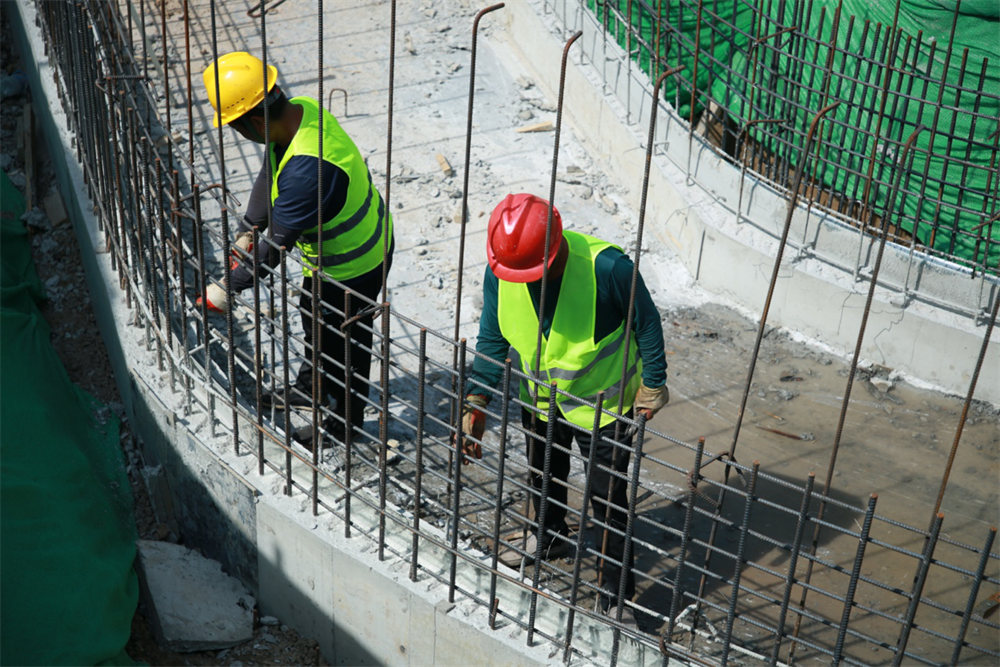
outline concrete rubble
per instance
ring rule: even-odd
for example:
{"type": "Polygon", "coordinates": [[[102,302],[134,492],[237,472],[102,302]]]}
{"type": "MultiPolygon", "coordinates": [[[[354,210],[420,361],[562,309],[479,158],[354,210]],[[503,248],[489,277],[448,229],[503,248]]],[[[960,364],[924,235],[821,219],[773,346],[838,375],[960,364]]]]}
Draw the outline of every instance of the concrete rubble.
{"type": "Polygon", "coordinates": [[[253,639],[253,612],[256,601],[238,580],[225,574],[217,561],[211,560],[184,546],[163,542],[138,540],[137,570],[140,577],[143,601],[149,612],[158,642],[164,647],[181,652],[229,648],[253,639]]]}

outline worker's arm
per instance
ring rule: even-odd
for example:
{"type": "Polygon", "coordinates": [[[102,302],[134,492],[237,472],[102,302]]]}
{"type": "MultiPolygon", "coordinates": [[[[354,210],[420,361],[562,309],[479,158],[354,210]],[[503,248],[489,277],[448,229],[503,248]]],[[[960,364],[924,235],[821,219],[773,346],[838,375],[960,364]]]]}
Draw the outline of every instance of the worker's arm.
{"type": "Polygon", "coordinates": [[[510,344],[501,332],[498,317],[498,280],[487,265],[483,281],[483,307],[480,319],[476,350],[480,354],[500,362],[499,366],[478,357],[474,359],[466,394],[480,395],[489,399],[493,395],[487,389],[495,389],[501,382],[503,375],[503,364],[510,353],[510,344]]]}
{"type": "MultiPolygon", "coordinates": [[[[666,359],[660,314],[655,306],[640,273],[637,282],[632,336],[636,343],[643,365],[642,375],[644,384],[650,388],[659,388],[666,384],[666,359]]],[[[609,300],[620,313],[622,320],[627,316],[633,269],[633,263],[627,256],[613,248],[608,248],[597,256],[595,263],[595,271],[598,282],[598,292],[607,294],[609,300]]]]}
{"type": "MultiPolygon", "coordinates": [[[[317,186],[319,174],[317,157],[297,155],[289,160],[282,170],[278,182],[279,195],[276,199],[271,213],[272,227],[271,243],[261,242],[254,250],[254,264],[259,274],[263,274],[266,267],[275,268],[281,258],[277,248],[284,247],[291,250],[302,232],[317,227],[319,220],[318,213],[317,186]]],[[[349,180],[345,172],[331,163],[323,162],[323,221],[330,220],[340,213],[346,201],[349,180]]],[[[254,224],[264,230],[267,226],[267,201],[270,197],[266,174],[262,171],[255,183],[242,225],[244,229],[251,229],[254,224]]],[[[238,292],[253,285],[253,274],[245,261],[232,272],[233,291],[238,292]]]]}

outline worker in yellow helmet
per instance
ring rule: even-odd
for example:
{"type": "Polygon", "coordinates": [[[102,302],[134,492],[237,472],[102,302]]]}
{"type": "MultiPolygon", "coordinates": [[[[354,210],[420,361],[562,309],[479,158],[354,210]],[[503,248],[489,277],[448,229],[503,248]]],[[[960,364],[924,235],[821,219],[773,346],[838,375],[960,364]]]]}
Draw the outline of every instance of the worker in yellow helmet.
{"type": "MultiPolygon", "coordinates": [[[[313,392],[311,350],[313,342],[312,303],[313,281],[321,278],[321,381],[317,391],[323,406],[330,394],[337,405],[323,426],[339,440],[343,438],[347,400],[350,395],[352,427],[361,428],[371,360],[372,316],[363,317],[352,326],[351,389],[345,396],[344,343],[341,325],[368,305],[363,298],[352,298],[351,313],[342,313],[345,289],[375,301],[382,284],[384,244],[388,238],[386,261],[390,266],[393,248],[393,222],[358,148],[332,115],[323,109],[321,130],[319,102],[310,97],[287,98],[276,83],[278,72],[257,58],[241,51],[223,55],[203,72],[205,88],[214,110],[214,126],[227,125],[248,140],[268,146],[265,161],[255,182],[235,245],[240,259],[231,273],[233,294],[253,286],[253,271],[260,273],[278,263],[278,248],[297,246],[301,253],[303,276],[300,301],[307,355],[289,392],[289,406],[311,406],[313,392]],[[252,248],[252,227],[267,228],[267,199],[272,205],[270,241],[252,248]]],[[[208,309],[225,313],[229,307],[225,288],[213,282],[204,293],[208,309]]],[[[264,406],[285,409],[283,389],[263,396],[264,406]]]]}

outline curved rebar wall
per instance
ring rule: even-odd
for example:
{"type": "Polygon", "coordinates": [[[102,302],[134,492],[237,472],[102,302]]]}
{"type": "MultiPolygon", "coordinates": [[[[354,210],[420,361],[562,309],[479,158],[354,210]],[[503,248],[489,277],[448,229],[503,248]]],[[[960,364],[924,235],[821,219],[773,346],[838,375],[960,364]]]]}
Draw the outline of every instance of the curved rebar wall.
{"type": "MultiPolygon", "coordinates": [[[[837,498],[828,487],[814,493],[812,477],[798,485],[736,461],[738,428],[728,454],[709,455],[704,438],[695,446],[621,417],[622,427],[639,429],[630,473],[621,476],[630,489],[626,544],[656,554],[671,573],[658,576],[636,569],[637,584],[653,598],[670,599],[669,611],[636,604],[636,608],[668,627],[660,638],[635,632],[593,611],[599,585],[617,592],[622,582],[597,582],[580,568],[602,557],[599,544],[572,537],[581,552],[569,572],[557,561],[517,574],[481,554],[502,541],[518,549],[522,543],[501,530],[535,525],[518,501],[530,492],[523,460],[505,457],[506,436],[530,435],[506,410],[533,407],[498,391],[490,415],[501,424],[499,446],[482,442],[486,457],[466,469],[450,442],[460,427],[445,415],[462,396],[470,352],[464,343],[431,331],[387,304],[367,303],[380,313],[372,351],[383,367],[366,408],[381,419],[377,436],[357,428],[332,461],[307,454],[291,441],[292,426],[259,409],[262,390],[288,386],[289,359],[311,353],[289,325],[298,310],[289,303],[290,275],[299,263],[282,250],[279,268],[255,284],[253,300],[235,298],[240,316],[252,319],[256,352],[248,353],[234,337],[232,316],[221,329],[194,300],[229,241],[224,231],[206,223],[202,208],[213,205],[234,214],[237,207],[223,184],[210,183],[170,136],[169,109],[176,92],[154,90],[157,61],[135,37],[155,32],[157,5],[103,2],[37,1],[62,103],[76,135],[77,156],[125,299],[173,390],[183,393],[183,416],[206,416],[210,429],[230,436],[236,452],[253,452],[260,474],[282,480],[284,494],[308,496],[314,514],[327,514],[343,524],[345,535],[377,540],[380,560],[387,552],[410,563],[410,579],[434,578],[449,588],[449,600],[462,596],[489,609],[492,628],[501,618],[564,650],[567,661],[582,648],[573,626],[575,614],[598,619],[615,628],[611,662],[618,660],[620,633],[673,657],[709,664],[729,662],[733,649],[776,665],[783,651],[856,665],[871,662],[870,648],[886,649],[896,662],[935,664],[967,656],[1000,658],[999,624],[975,612],[981,586],[1000,587],[992,527],[971,546],[946,535],[946,517],[936,512],[927,529],[877,514],[875,494],[863,508],[837,498]],[[531,596],[571,609],[565,628],[546,632],[494,593],[500,580],[531,596]],[[841,563],[816,548],[819,532],[858,540],[855,557],[841,563]],[[685,517],[680,529],[637,509],[647,498],[683,504],[685,517]],[[877,567],[886,553],[904,562],[913,576],[913,586],[902,587],[877,567]],[[640,481],[652,468],[690,491],[680,500],[640,481]],[[420,558],[422,545],[451,554],[444,573],[420,558]],[[413,451],[390,452],[389,430],[412,434],[413,451]],[[378,513],[377,531],[351,515],[352,500],[378,513]],[[468,587],[456,572],[488,573],[490,592],[468,587]],[[421,329],[418,347],[391,335],[401,322],[421,329]],[[386,524],[412,534],[412,544],[402,549],[385,538],[386,524]],[[450,351],[438,360],[428,355],[427,341],[433,336],[450,351]],[[735,548],[716,544],[716,531],[736,531],[735,548]],[[656,442],[672,446],[670,461],[649,453],[656,442]],[[780,503],[761,490],[765,484],[795,501],[780,503]],[[843,513],[849,520],[831,522],[817,506],[843,513]],[[705,475],[712,463],[724,469],[724,482],[705,475]],[[721,651],[693,642],[712,633],[721,651]],[[386,475],[390,456],[398,460],[392,477],[386,475]],[[783,569],[773,561],[776,553],[789,559],[783,569]],[[217,409],[231,413],[232,421],[216,417],[217,409]],[[446,539],[427,525],[446,528],[446,539]],[[743,483],[729,485],[730,472],[743,483]],[[807,531],[817,536],[809,548],[807,531]]],[[[584,526],[617,531],[571,501],[567,511],[584,526]]],[[[314,397],[309,428],[319,430],[327,411],[314,397]]],[[[525,376],[505,364],[503,389],[525,376]]],[[[995,297],[982,352],[986,350],[997,313],[995,297]]],[[[267,5],[258,8],[262,38],[266,35],[267,5]]],[[[980,353],[968,397],[970,402],[984,355],[980,353]]],[[[190,109],[190,56],[188,51],[187,103],[190,109]]],[[[535,446],[553,447],[551,433],[535,446]]],[[[569,484],[576,497],[583,491],[572,478],[569,484]]],[[[895,194],[899,183],[884,183],[895,194]]]]}

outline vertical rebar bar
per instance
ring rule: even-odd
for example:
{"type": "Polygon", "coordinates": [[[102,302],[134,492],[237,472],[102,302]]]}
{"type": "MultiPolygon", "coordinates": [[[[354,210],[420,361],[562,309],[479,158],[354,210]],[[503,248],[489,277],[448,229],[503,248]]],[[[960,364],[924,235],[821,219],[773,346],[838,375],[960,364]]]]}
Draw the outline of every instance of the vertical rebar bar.
{"type": "Polygon", "coordinates": [[[838,666],[843,658],[843,650],[858,583],[861,573],[861,569],[868,542],[878,496],[874,493],[870,495],[868,506],[859,536],[858,543],[847,589],[844,598],[844,607],[838,629],[838,633],[834,649],[832,663],[838,666]]]}
{"type": "MultiPolygon", "coordinates": [[[[750,530],[750,524],[754,504],[756,500],[756,488],[759,474],[760,462],[756,460],[752,462],[752,469],[743,517],[739,527],[739,538],[735,560],[732,589],[726,619],[726,627],[722,641],[723,645],[721,661],[723,667],[728,664],[729,656],[731,650],[736,611],[740,595],[740,585],[746,554],[746,547],[750,530]]],[[[727,465],[735,465],[728,461],[727,465]]]]}
{"type": "MultiPolygon", "coordinates": [[[[501,540],[500,535],[500,530],[503,511],[503,494],[505,475],[506,453],[506,442],[509,418],[508,414],[510,399],[510,388],[512,372],[512,359],[506,358],[504,365],[502,383],[501,406],[500,410],[501,420],[499,439],[498,461],[493,524],[493,550],[491,564],[490,592],[489,599],[496,600],[497,572],[501,540]]],[[[490,623],[491,629],[496,630],[496,621],[495,614],[491,614],[490,623]]]]}
{"type": "MultiPolygon", "coordinates": [[[[448,601],[452,604],[455,600],[455,594],[457,570],[457,544],[459,535],[460,515],[461,481],[461,468],[464,460],[463,449],[463,440],[466,435],[463,431],[462,419],[455,419],[456,434],[453,446],[454,450],[451,506],[451,520],[449,528],[449,584],[448,601]]],[[[458,396],[464,396],[466,381],[466,358],[467,340],[463,338],[459,341],[458,396]]]]}
{"type": "Polygon", "coordinates": [[[923,550],[911,593],[910,600],[895,649],[895,654],[892,663],[893,667],[899,667],[903,660],[916,613],[920,603],[923,590],[939,536],[944,517],[944,513],[938,513],[935,518],[923,550]]]}
{"type": "MultiPolygon", "coordinates": [[[[353,457],[353,414],[350,388],[353,381],[352,364],[352,344],[354,320],[349,315],[352,311],[352,294],[350,290],[345,290],[344,297],[344,312],[347,319],[344,329],[344,350],[345,386],[344,395],[345,399],[344,414],[345,421],[344,434],[345,458],[345,505],[344,534],[345,538],[350,538],[352,522],[351,518],[353,457]]],[[[422,437],[422,433],[418,433],[418,438],[422,437]]],[[[418,465],[418,476],[420,471],[418,465]]]]}
{"type": "MultiPolygon", "coordinates": [[[[290,395],[289,358],[290,327],[289,322],[287,252],[286,246],[281,246],[279,251],[280,275],[281,325],[282,370],[282,404],[288,407],[290,395]]],[[[284,492],[286,496],[291,496],[293,487],[291,441],[291,431],[292,427],[290,411],[286,407],[283,426],[284,436],[285,460],[285,485],[284,492]]]]}
{"type": "MultiPolygon", "coordinates": [[[[574,561],[566,626],[566,637],[563,658],[563,662],[568,665],[570,659],[574,624],[577,605],[583,550],[584,535],[586,528],[593,480],[594,466],[596,465],[595,454],[601,439],[601,431],[600,424],[602,413],[598,408],[595,412],[591,434],[590,447],[586,464],[586,471],[584,488],[582,496],[579,526],[574,551],[574,561]]],[[[603,402],[605,392],[601,390],[597,395],[595,404],[601,406],[603,402]]]]}
{"type": "Polygon", "coordinates": [[[950,664],[955,665],[959,664],[959,660],[970,621],[972,617],[981,584],[985,576],[985,570],[990,560],[992,547],[998,530],[991,526],[988,531],[986,541],[980,553],[980,558],[962,617],[961,627],[955,638],[955,643],[950,664]]]}
{"type": "MultiPolygon", "coordinates": [[[[557,382],[553,381],[549,390],[549,399],[545,443],[539,506],[537,518],[536,543],[533,564],[532,588],[530,598],[527,645],[532,647],[534,635],[537,606],[537,600],[543,555],[545,550],[545,543],[546,529],[545,522],[549,501],[548,496],[551,477],[551,459],[556,423],[559,413],[557,406],[557,382]]],[[[529,484],[529,491],[533,491],[532,485],[529,484]]],[[[529,467],[534,462],[529,460],[529,467]]],[[[541,393],[539,388],[536,395],[541,393]]]]}
{"type": "MultiPolygon", "coordinates": [[[[391,313],[390,304],[386,302],[381,305],[381,364],[380,368],[381,388],[380,402],[381,412],[379,426],[379,536],[378,556],[380,561],[384,560],[386,491],[388,434],[390,416],[389,409],[389,385],[390,325],[391,313]]],[[[350,383],[345,388],[345,396],[349,398],[350,383]]],[[[456,531],[457,529],[457,506],[456,508],[456,531]]]]}
{"type": "MultiPolygon", "coordinates": [[[[419,335],[417,393],[417,409],[415,459],[415,474],[413,496],[413,530],[411,551],[410,576],[411,581],[417,581],[417,574],[419,555],[420,521],[422,509],[422,490],[425,411],[427,352],[427,327],[421,327],[419,335]]],[[[504,462],[501,456],[501,467],[504,462]]],[[[496,569],[495,562],[492,569],[496,569]]]]}

